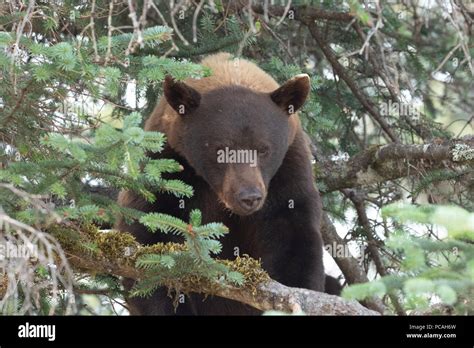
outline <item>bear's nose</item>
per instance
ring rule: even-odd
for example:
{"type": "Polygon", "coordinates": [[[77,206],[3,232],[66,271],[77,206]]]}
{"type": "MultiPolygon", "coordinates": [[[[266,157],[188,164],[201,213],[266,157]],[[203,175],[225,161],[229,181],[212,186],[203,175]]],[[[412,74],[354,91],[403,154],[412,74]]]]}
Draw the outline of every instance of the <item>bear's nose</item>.
{"type": "Polygon", "coordinates": [[[239,202],[242,207],[247,210],[251,210],[257,207],[262,199],[262,194],[259,189],[254,188],[250,188],[252,189],[243,189],[239,191],[238,198],[239,202]]]}

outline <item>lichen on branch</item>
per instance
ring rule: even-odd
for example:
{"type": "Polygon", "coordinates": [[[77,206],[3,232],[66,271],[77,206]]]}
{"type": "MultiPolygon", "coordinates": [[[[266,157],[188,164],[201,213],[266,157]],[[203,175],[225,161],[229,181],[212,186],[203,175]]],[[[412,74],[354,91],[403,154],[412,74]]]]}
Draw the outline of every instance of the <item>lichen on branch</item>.
{"type": "MultiPolygon", "coordinates": [[[[244,282],[240,287],[227,282],[216,281],[188,275],[180,278],[168,279],[164,285],[175,291],[187,293],[195,292],[218,296],[242,302],[261,310],[277,310],[292,313],[302,313],[317,315],[375,315],[379,313],[369,310],[356,302],[344,300],[338,297],[305,289],[298,289],[285,286],[271,279],[261,267],[261,262],[246,256],[242,256],[232,260],[215,260],[233,271],[238,272],[244,276],[244,282]]],[[[147,273],[135,266],[135,262],[140,256],[150,254],[164,254],[183,251],[186,246],[178,243],[159,243],[147,246],[143,246],[136,242],[133,236],[127,233],[115,231],[102,232],[92,226],[87,226],[79,231],[70,226],[60,225],[50,226],[49,231],[57,238],[63,247],[70,263],[78,271],[93,274],[103,273],[138,280],[142,279],[147,273]],[[95,250],[90,253],[86,250],[95,250]]]]}

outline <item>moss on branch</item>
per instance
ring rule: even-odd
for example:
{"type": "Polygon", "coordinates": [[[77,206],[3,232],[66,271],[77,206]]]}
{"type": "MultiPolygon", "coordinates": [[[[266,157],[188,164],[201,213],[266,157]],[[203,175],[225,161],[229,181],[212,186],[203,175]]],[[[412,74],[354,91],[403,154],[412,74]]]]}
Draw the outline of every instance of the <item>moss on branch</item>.
{"type": "MultiPolygon", "coordinates": [[[[191,274],[175,279],[166,280],[164,284],[171,291],[185,293],[195,292],[218,296],[242,302],[263,311],[270,310],[277,310],[296,313],[303,311],[308,314],[319,315],[378,315],[378,313],[368,309],[356,302],[344,300],[338,297],[305,289],[300,289],[287,287],[271,279],[266,272],[262,269],[260,261],[245,255],[234,260],[216,260],[232,270],[242,274],[245,280],[243,285],[238,287],[219,281],[214,282],[191,274]]],[[[84,226],[79,229],[71,225],[51,225],[48,231],[57,238],[64,249],[70,263],[77,271],[92,274],[109,274],[137,280],[141,279],[145,274],[143,270],[135,268],[135,262],[139,256],[152,253],[159,254],[166,254],[185,250],[185,245],[176,243],[159,243],[148,246],[143,246],[136,242],[135,238],[130,234],[113,230],[105,232],[100,231],[94,226],[84,226]]]]}

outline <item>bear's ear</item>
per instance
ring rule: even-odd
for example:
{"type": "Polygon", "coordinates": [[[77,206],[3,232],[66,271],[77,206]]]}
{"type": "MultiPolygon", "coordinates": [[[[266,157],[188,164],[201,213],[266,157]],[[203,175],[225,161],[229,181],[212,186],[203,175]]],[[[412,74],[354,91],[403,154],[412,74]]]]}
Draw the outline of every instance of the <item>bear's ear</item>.
{"type": "Polygon", "coordinates": [[[287,81],[286,83],[270,94],[271,99],[281,108],[285,111],[290,115],[296,112],[304,103],[310,91],[310,77],[306,74],[300,74],[287,81]]]}
{"type": "Polygon", "coordinates": [[[189,86],[182,82],[174,80],[171,76],[167,75],[164,82],[164,94],[166,99],[169,104],[178,114],[183,115],[187,114],[191,112],[197,108],[200,104],[201,96],[198,91],[189,86]]]}

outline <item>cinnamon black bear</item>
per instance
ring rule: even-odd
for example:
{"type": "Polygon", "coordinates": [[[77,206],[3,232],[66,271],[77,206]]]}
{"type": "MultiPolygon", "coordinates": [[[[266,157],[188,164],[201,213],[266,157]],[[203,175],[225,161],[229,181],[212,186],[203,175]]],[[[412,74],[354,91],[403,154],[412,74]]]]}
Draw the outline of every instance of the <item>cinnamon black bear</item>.
{"type": "MultiPolygon", "coordinates": [[[[212,76],[197,80],[189,79],[184,82],[178,82],[168,77],[164,84],[164,95],[145,125],[145,129],[166,133],[168,144],[159,157],[174,159],[183,165],[184,171],[172,176],[193,186],[195,194],[186,204],[185,209],[180,208],[178,199],[170,195],[160,195],[156,203],[151,204],[132,192],[121,192],[119,199],[120,204],[146,211],[158,211],[188,220],[190,210],[197,208],[203,212],[203,223],[215,221],[222,222],[231,230],[222,240],[223,250],[219,257],[233,259],[235,250],[261,260],[264,268],[272,278],[288,286],[324,291],[325,285],[320,228],[321,200],[313,178],[309,148],[296,111],[303,105],[311,88],[308,75],[298,75],[280,87],[272,78],[252,63],[241,59],[232,59],[229,54],[222,53],[205,58],[201,63],[211,69],[212,76]],[[218,158],[224,151],[250,150],[247,154],[255,154],[254,160],[243,163],[229,163],[218,158]]],[[[217,297],[210,297],[203,301],[202,295],[193,295],[178,306],[176,314],[257,314],[256,310],[246,305],[217,297]]],[[[175,310],[165,289],[160,289],[150,298],[128,298],[131,314],[174,314],[175,310]]],[[[133,233],[139,242],[146,244],[174,240],[170,236],[159,233],[151,233],[138,223],[129,225],[120,220],[116,228],[133,233]]],[[[126,287],[131,287],[131,281],[126,281],[126,287]]]]}

